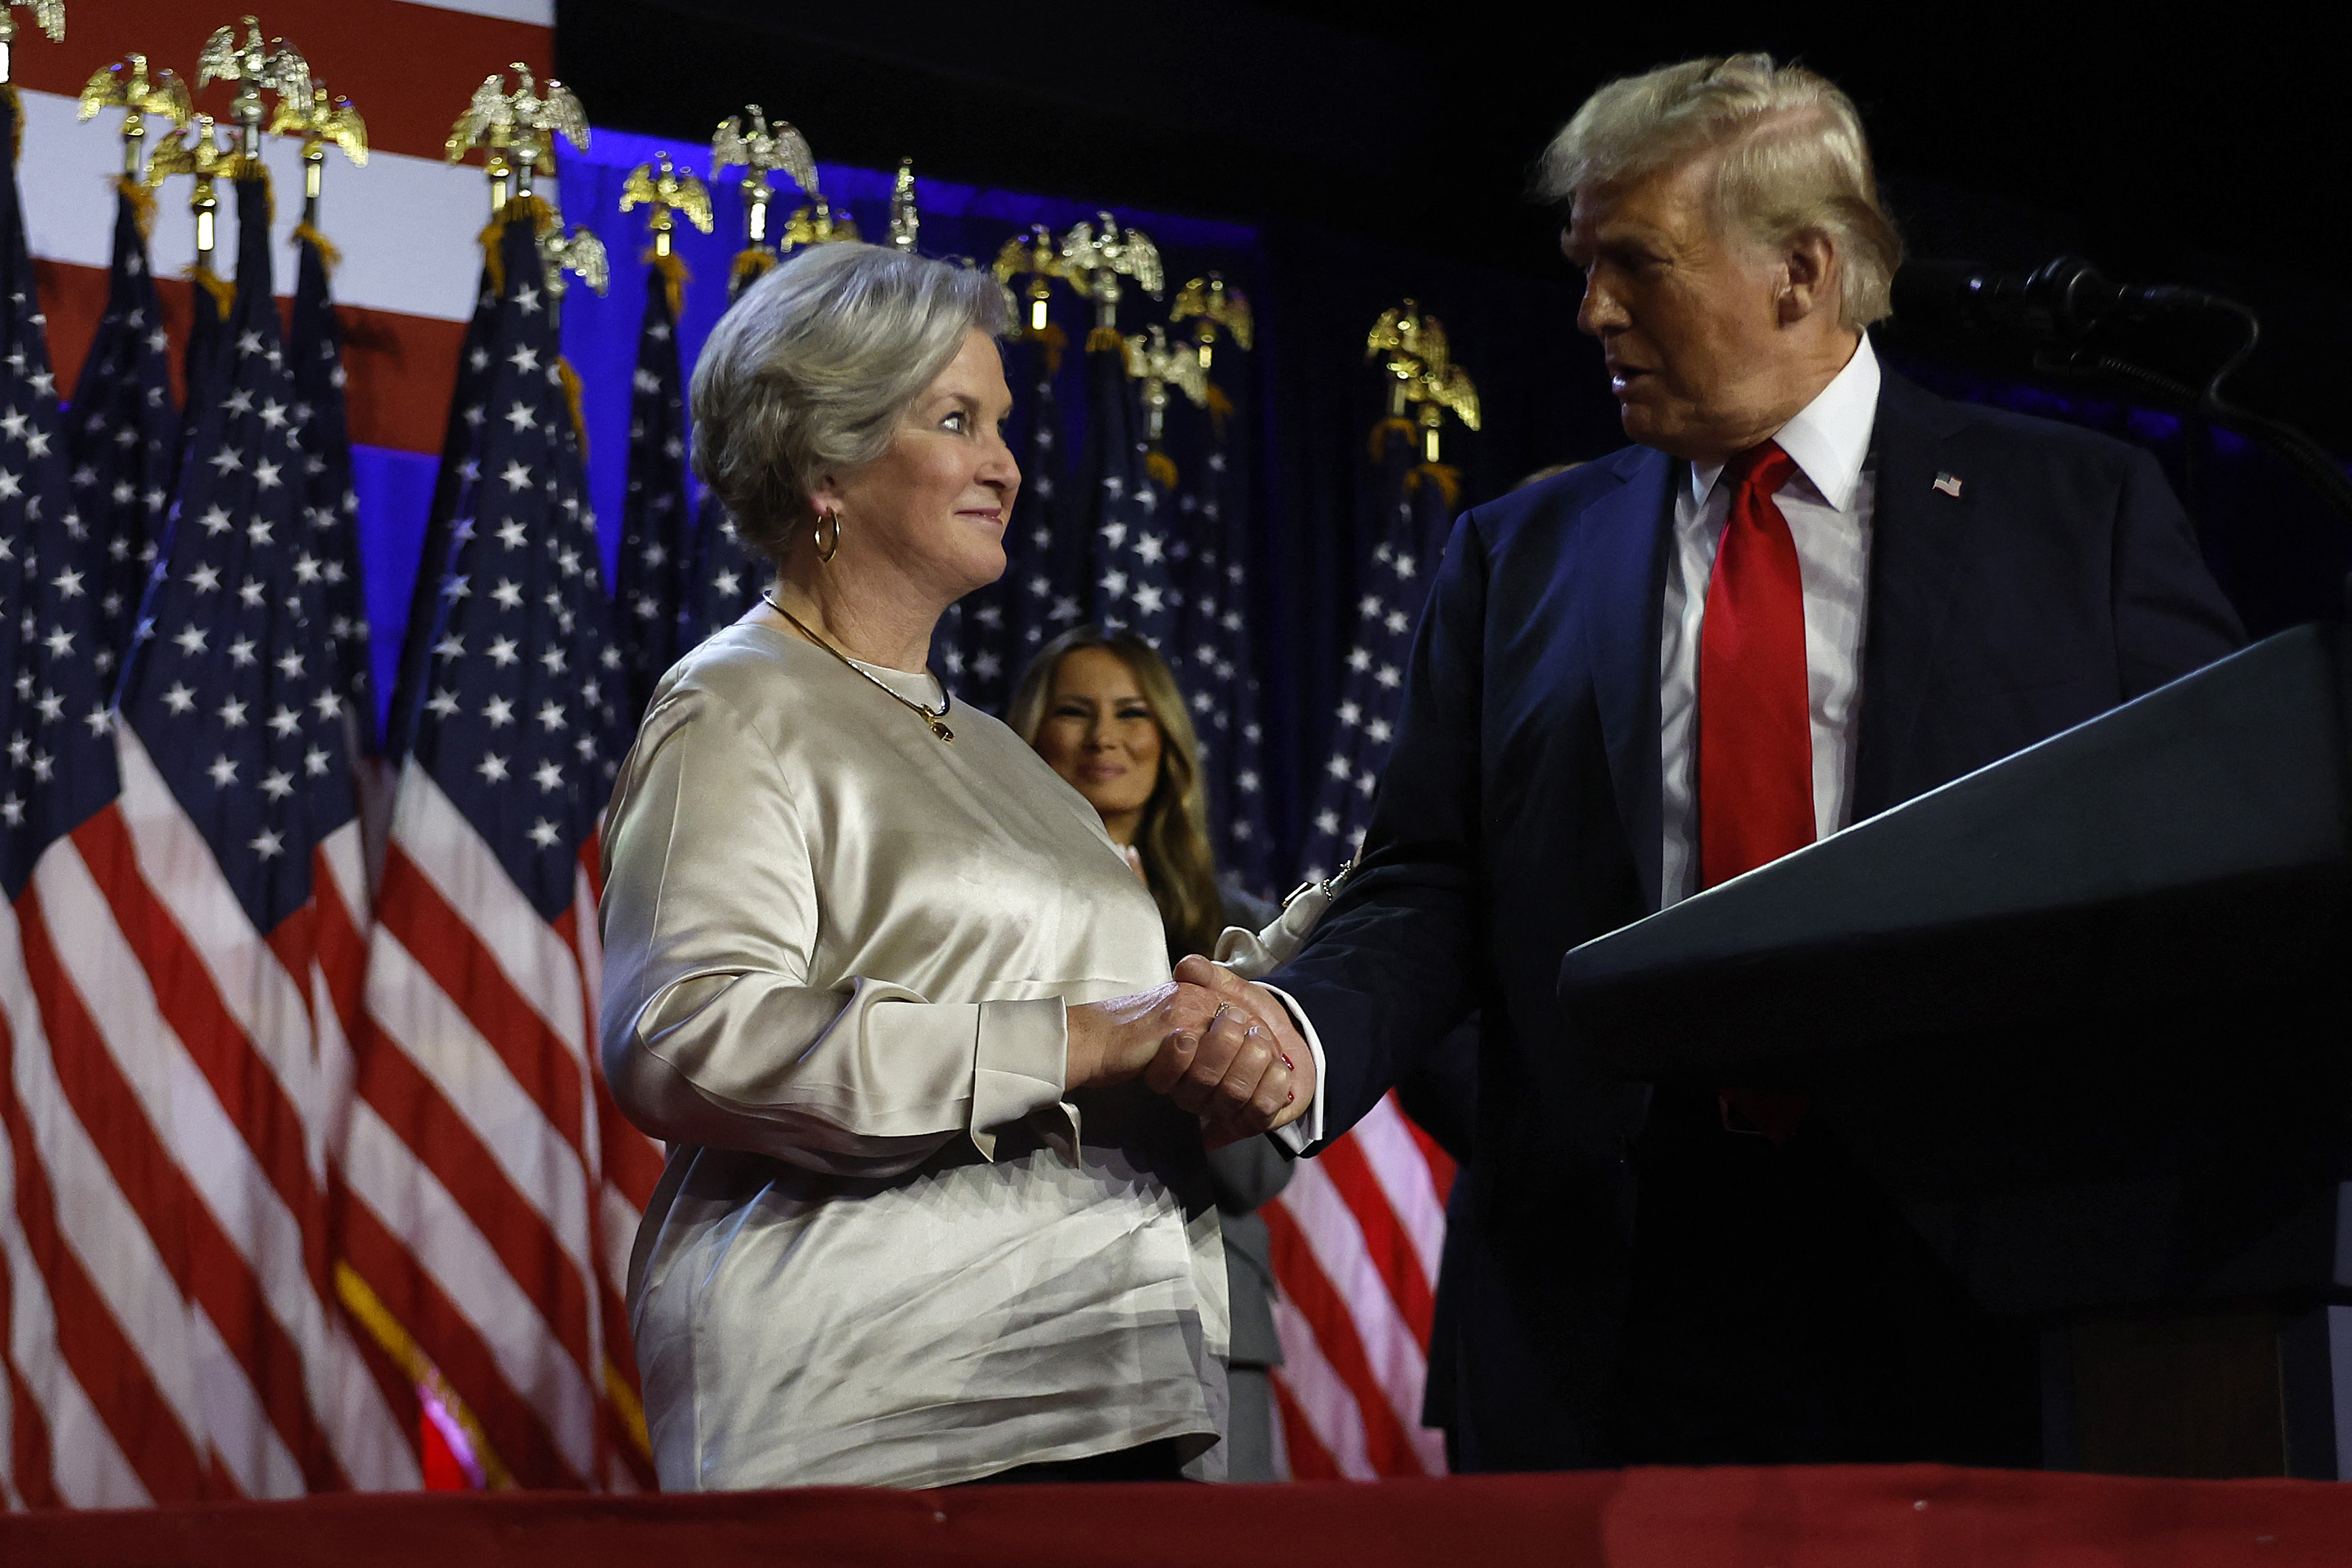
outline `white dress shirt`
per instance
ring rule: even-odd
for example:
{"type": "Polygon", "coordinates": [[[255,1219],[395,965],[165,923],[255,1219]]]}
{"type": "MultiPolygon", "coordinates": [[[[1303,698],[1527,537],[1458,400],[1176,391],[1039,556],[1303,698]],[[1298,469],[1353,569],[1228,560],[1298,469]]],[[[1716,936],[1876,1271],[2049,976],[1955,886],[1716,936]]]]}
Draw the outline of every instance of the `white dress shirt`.
{"type": "MultiPolygon", "coordinates": [[[[1774,436],[1796,467],[1775,497],[1796,545],[1802,591],[1817,836],[1825,837],[1849,825],[1875,476],[1866,467],[1881,381],[1880,369],[1866,334],[1843,370],[1774,436]]],[[[1691,465],[1675,497],[1675,555],[1664,580],[1661,643],[1663,858],[1661,904],[1670,905],[1697,891],[1696,769],[1697,688],[1701,632],[1710,577],[1727,517],[1729,488],[1718,483],[1724,465],[1691,465]]]]}

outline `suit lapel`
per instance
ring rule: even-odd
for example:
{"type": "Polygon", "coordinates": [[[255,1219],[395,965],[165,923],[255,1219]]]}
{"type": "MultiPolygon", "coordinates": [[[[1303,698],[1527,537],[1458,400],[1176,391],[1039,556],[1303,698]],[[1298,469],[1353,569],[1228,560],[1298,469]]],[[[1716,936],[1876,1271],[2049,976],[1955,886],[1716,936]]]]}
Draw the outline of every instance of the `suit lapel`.
{"type": "Polygon", "coordinates": [[[1661,873],[1660,631],[1663,582],[1672,532],[1670,483],[1679,465],[1661,453],[1642,451],[1620,487],[1588,507],[1581,521],[1591,538],[1582,552],[1589,660],[1615,799],[1648,910],[1659,907],[1661,873]]]}
{"type": "Polygon", "coordinates": [[[1946,470],[1937,465],[1945,439],[1957,427],[1931,396],[1891,371],[1885,374],[1874,432],[1875,475],[1868,595],[1852,817],[1856,822],[1897,803],[1897,766],[1916,730],[1940,646],[1964,580],[1962,567],[1972,542],[1977,501],[1961,474],[1958,497],[1937,487],[1946,470]]]}

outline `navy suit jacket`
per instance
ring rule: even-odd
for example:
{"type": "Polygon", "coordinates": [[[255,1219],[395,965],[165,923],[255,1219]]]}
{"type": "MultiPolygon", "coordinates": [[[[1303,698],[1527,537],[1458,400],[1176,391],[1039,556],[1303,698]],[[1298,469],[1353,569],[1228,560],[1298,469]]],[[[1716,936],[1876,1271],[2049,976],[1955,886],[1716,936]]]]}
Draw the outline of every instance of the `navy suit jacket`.
{"type": "MultiPolygon", "coordinates": [[[[1536,1469],[1611,1462],[1603,1413],[1628,1282],[1636,1195],[1628,1153],[1647,1113],[1647,1090],[1609,1082],[1591,1067],[1555,999],[1567,949],[1658,909],[1661,880],[1660,622],[1678,462],[1634,446],[1469,512],[1457,521],[1415,642],[1398,744],[1384,774],[1358,867],[1299,956],[1275,977],[1314,1021],[1326,1052],[1326,1129],[1336,1137],[1473,1008],[1483,1013],[1470,1207],[1476,1235],[1449,1314],[1460,1331],[1454,1408],[1480,1469],[1536,1469]]],[[[1876,482],[1852,812],[1858,821],[2137,696],[2237,647],[2242,634],[2156,463],[2138,448],[2070,426],[1937,399],[1888,372],[1873,434],[1876,482]],[[1957,497],[1935,486],[1945,474],[1961,481],[1957,497]]]]}

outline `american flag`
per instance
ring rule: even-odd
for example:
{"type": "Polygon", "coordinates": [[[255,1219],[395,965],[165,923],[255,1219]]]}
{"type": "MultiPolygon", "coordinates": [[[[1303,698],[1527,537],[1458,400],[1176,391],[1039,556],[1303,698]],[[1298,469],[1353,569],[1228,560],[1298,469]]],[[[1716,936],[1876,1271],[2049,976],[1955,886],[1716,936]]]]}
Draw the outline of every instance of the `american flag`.
{"type": "Polygon", "coordinates": [[[110,685],[116,675],[162,532],[172,490],[179,441],[179,416],[171,396],[167,339],[150,266],[144,228],[153,199],[132,181],[120,181],[108,300],[77,382],[66,432],[73,509],[98,549],[86,586],[100,613],[92,653],[110,685]]]}
{"type": "Polygon", "coordinates": [[[1098,328],[1090,337],[1087,357],[1089,396],[1088,420],[1077,481],[1087,526],[1083,536],[1090,557],[1092,621],[1108,631],[1131,630],[1157,648],[1171,644],[1178,610],[1172,577],[1172,513],[1159,482],[1147,469],[1136,391],[1129,376],[1125,344],[1114,333],[1098,328]]]}
{"type": "MultiPolygon", "coordinates": [[[[0,642],[0,727],[8,744],[0,775],[0,1374],[8,1407],[0,1461],[0,1503],[10,1507],[121,1506],[199,1495],[211,1479],[194,1400],[175,1400],[185,1382],[145,1359],[142,1309],[148,1302],[169,1336],[158,1348],[166,1356],[185,1343],[184,1310],[163,1258],[132,1239],[145,1234],[108,1164],[112,1149],[94,1142],[77,1112],[93,1078],[121,1099],[107,1055],[84,1051],[86,1018],[65,983],[36,872],[57,862],[88,882],[68,833],[110,806],[118,791],[104,678],[94,657],[105,646],[98,591],[107,556],[69,507],[64,441],[13,167],[0,188],[0,599],[10,623],[0,642]],[[68,1071],[79,1057],[89,1069],[77,1082],[68,1071]]],[[[0,93],[0,148],[17,131],[17,100],[0,93]]],[[[152,1130],[142,1122],[128,1129],[152,1145],[152,1130]]]]}
{"type": "Polygon", "coordinates": [[[772,576],[772,568],[744,542],[731,516],[714,495],[705,490],[702,497],[690,541],[692,554],[680,632],[681,651],[691,648],[713,632],[733,623],[756,602],[772,576]]]}
{"type": "Polygon", "coordinates": [[[1045,642],[1078,623],[1084,612],[1085,557],[1081,543],[1065,519],[1065,507],[1058,491],[1063,438],[1054,384],[1065,345],[1061,329],[1050,322],[1041,332],[1024,332],[1023,348],[1013,354],[1027,396],[1016,400],[1016,415],[1024,421],[1018,457],[1024,479],[1007,526],[1006,543],[1008,564],[1000,601],[1003,625],[988,629],[974,612],[975,624],[996,634],[994,650],[983,637],[976,643],[971,673],[979,678],[981,654],[995,652],[1004,669],[989,676],[1003,693],[1045,642]]]}
{"type": "Polygon", "coordinates": [[[633,720],[643,714],[657,681],[687,649],[680,633],[688,613],[684,601],[691,565],[686,470],[687,429],[670,277],[658,265],[647,272],[647,293],[634,373],[622,530],[615,576],[616,628],[626,679],[623,711],[633,720]]]}
{"type": "Polygon", "coordinates": [[[499,299],[492,268],[486,265],[479,277],[474,307],[463,340],[433,497],[429,507],[405,622],[383,747],[388,761],[405,756],[425,695],[440,591],[452,548],[454,521],[460,491],[478,476],[478,449],[486,431],[485,383],[492,370],[488,339],[498,316],[499,299]]]}
{"type": "MultiPolygon", "coordinates": [[[[7,1243],[15,1344],[54,1343],[56,1359],[18,1361],[18,1414],[41,1423],[40,1439],[16,1451],[21,1495],[128,1502],[413,1484],[417,1472],[394,1386],[380,1382],[338,1308],[332,1281],[329,1166],[347,1058],[338,1002],[357,989],[353,911],[363,904],[359,840],[318,566],[302,529],[302,450],[269,274],[265,187],[241,183],[240,289],[194,402],[187,462],[111,725],[67,617],[88,602],[61,551],[39,573],[52,615],[47,669],[18,668],[35,715],[69,706],[86,737],[43,778],[45,732],[32,730],[34,782],[49,789],[38,838],[52,838],[14,902],[16,940],[2,944],[11,1054],[8,1123],[18,1198],[7,1243]]],[[[26,381],[39,344],[18,329],[10,364],[26,381]]]]}
{"type": "Polygon", "coordinates": [[[299,399],[294,416],[302,433],[306,489],[305,521],[311,549],[319,559],[335,689],[342,695],[355,757],[370,757],[377,750],[376,711],[359,540],[360,528],[347,418],[341,329],[329,283],[333,254],[322,235],[306,225],[298,226],[298,277],[288,345],[299,399]]]}
{"type": "Polygon", "coordinates": [[[415,735],[398,781],[370,958],[346,1166],[351,1194],[344,1247],[371,1299],[434,1368],[482,1482],[622,1489],[650,1485],[651,1472],[621,1299],[636,1219],[660,1172],[658,1150],[614,1113],[596,1066],[593,1025],[601,971],[594,888],[597,824],[617,762],[617,713],[625,677],[598,573],[599,554],[535,232],[545,207],[520,197],[497,232],[500,285],[477,391],[485,416],[457,499],[415,735]]]}
{"type": "Polygon", "coordinates": [[[1379,432],[1381,446],[1374,496],[1382,530],[1358,592],[1356,630],[1346,656],[1347,671],[1302,855],[1303,875],[1311,881],[1329,876],[1356,853],[1369,821],[1372,795],[1393,745],[1412,637],[1433,575],[1425,543],[1442,538],[1448,500],[1444,472],[1417,462],[1414,432],[1402,421],[1384,422],[1379,432]]]}
{"type": "MultiPolygon", "coordinates": [[[[713,494],[702,491],[689,539],[691,552],[680,631],[680,652],[692,648],[714,631],[732,623],[752,606],[773,573],[766,562],[745,545],[731,517],[713,494]]],[[[733,259],[729,284],[730,303],[777,265],[774,253],[759,246],[747,246],[733,259]]]]}
{"type": "MultiPolygon", "coordinates": [[[[1391,1094],[1315,1160],[1300,1162],[1290,1186],[1265,1208],[1280,1297],[1276,1312],[1286,1363],[1273,1376],[1293,1474],[1301,1479],[1444,1474],[1443,1437],[1420,1424],[1452,1159],[1402,1113],[1391,1094]]],[[[1373,789],[1393,744],[1410,640],[1432,577],[1423,546],[1449,505],[1446,474],[1415,463],[1414,431],[1402,422],[1383,422],[1373,501],[1385,526],[1365,574],[1330,756],[1307,845],[1307,878],[1327,877],[1356,852],[1368,821],[1373,789]]]]}
{"type": "MultiPolygon", "coordinates": [[[[1178,501],[1181,530],[1190,536],[1176,647],[1183,662],[1183,683],[1193,711],[1219,862],[1244,888],[1264,897],[1273,893],[1272,847],[1264,785],[1261,697],[1248,622],[1246,484],[1242,466],[1245,426],[1233,400],[1213,381],[1210,383],[1207,440],[1178,501]]],[[[1223,363],[1244,365],[1243,374],[1228,378],[1246,389],[1247,361],[1230,347],[1223,363]]]]}

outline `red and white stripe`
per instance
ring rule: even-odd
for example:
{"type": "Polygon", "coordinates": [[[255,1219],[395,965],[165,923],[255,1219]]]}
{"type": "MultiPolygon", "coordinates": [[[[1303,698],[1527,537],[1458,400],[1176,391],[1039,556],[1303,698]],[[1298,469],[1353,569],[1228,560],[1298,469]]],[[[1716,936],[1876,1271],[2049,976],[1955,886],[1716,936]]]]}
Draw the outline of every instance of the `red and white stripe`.
{"type": "Polygon", "coordinates": [[[1273,1375],[1291,1472],[1299,1480],[1445,1474],[1443,1435],[1420,1424],[1452,1160],[1408,1120],[1391,1095],[1316,1158],[1298,1163],[1288,1187],[1265,1208],[1280,1297],[1275,1312],[1286,1363],[1273,1375]]]}
{"type": "MultiPolygon", "coordinates": [[[[392,931],[380,935],[356,828],[319,847],[314,906],[264,939],[254,933],[135,741],[126,737],[124,800],[54,848],[0,934],[0,1506],[123,1504],[192,1497],[419,1484],[417,1377],[441,1377],[510,1479],[623,1488],[651,1483],[620,1301],[636,1218],[660,1173],[660,1152],[614,1112],[593,1068],[597,952],[590,845],[575,912],[540,922],[437,792],[402,791],[410,818],[390,857],[392,931]],[[341,1309],[349,1280],[373,1292],[367,1333],[341,1309]]],[[[337,277],[355,441],[436,452],[477,279],[486,190],[478,169],[446,165],[441,138],[484,75],[520,59],[545,78],[551,65],[553,0],[284,0],[266,18],[368,117],[369,166],[329,171],[325,225],[345,252],[337,277]]],[[[73,99],[92,69],[136,49],[193,80],[197,47],[218,21],[172,0],[113,0],[75,21],[68,45],[22,47],[14,58],[26,116],[22,192],[55,360],[69,381],[105,298],[117,116],[81,123],[73,99]]],[[[184,328],[192,236],[180,186],[163,200],[152,251],[168,327],[184,328]]],[[[280,193],[299,189],[295,144],[274,138],[267,147],[280,193]]],[[[275,226],[290,229],[298,204],[280,200],[275,226]]]]}
{"type": "Polygon", "coordinates": [[[356,1090],[343,1159],[350,1199],[342,1229],[347,1259],[466,1405],[488,1442],[484,1469],[525,1486],[647,1486],[650,1460],[629,1430],[635,1385],[619,1307],[621,1273],[659,1155],[609,1108],[597,1072],[594,998],[599,967],[593,887],[583,872],[575,904],[553,922],[541,919],[439,786],[412,758],[401,777],[386,852],[356,1049],[356,1090]]]}
{"type": "MultiPolygon", "coordinates": [[[[337,1116],[308,997],[325,984],[308,908],[267,935],[256,931],[133,734],[118,735],[122,794],[45,854],[0,936],[0,999],[9,1055],[0,1109],[11,1174],[0,1248],[6,1260],[11,1500],[117,1504],[415,1484],[415,1464],[406,1427],[367,1367],[330,1288],[327,1150],[337,1116]]],[[[319,864],[356,857],[355,826],[320,851],[319,864]]]]}
{"type": "MultiPolygon", "coordinates": [[[[481,264],[475,239],[488,216],[487,184],[478,165],[448,165],[442,141],[485,76],[521,60],[544,78],[553,64],[552,0],[274,0],[260,16],[268,33],[293,40],[323,82],[353,100],[368,122],[372,156],[362,169],[335,155],[326,173],[321,225],[344,254],[333,281],[344,330],[349,425],[355,443],[411,452],[437,453],[481,264]]],[[[65,44],[31,39],[16,49],[12,61],[23,104],[25,151],[19,172],[28,237],[61,384],[70,386],[104,306],[114,204],[110,182],[121,167],[117,112],[80,121],[77,96],[92,71],[137,49],[194,85],[198,48],[214,27],[235,17],[173,0],[108,0],[75,8],[65,44]]],[[[184,179],[169,182],[160,196],[151,254],[167,327],[180,339],[189,319],[189,285],[181,279],[194,253],[184,179]]],[[[299,142],[276,136],[264,142],[277,192],[278,279],[290,287],[296,256],[290,232],[301,214],[299,142]]],[[[215,84],[199,93],[199,107],[224,118],[230,87],[215,84]]]]}

